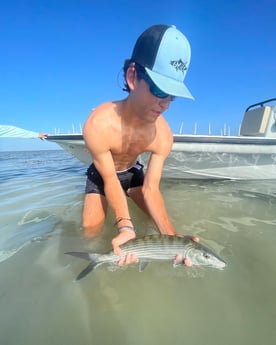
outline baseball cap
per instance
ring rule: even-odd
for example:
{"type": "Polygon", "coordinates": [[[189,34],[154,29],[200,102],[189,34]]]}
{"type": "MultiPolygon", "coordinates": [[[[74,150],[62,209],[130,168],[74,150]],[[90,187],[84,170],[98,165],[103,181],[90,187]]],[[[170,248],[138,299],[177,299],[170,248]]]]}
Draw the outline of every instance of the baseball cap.
{"type": "Polygon", "coordinates": [[[190,45],[186,37],[173,25],[154,25],[144,31],[138,38],[133,50],[131,60],[144,67],[147,73],[158,88],[169,95],[194,99],[186,86],[184,84],[184,80],[190,63],[191,53],[190,45]]]}

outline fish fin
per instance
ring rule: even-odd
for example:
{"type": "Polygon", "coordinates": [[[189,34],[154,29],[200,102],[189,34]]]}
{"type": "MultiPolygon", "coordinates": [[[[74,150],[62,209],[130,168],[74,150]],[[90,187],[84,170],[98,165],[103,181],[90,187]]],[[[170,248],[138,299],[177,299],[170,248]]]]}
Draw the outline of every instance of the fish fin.
{"type": "Polygon", "coordinates": [[[173,267],[176,268],[180,266],[183,266],[183,257],[181,255],[177,255],[175,259],[173,261],[173,267]]]}
{"type": "Polygon", "coordinates": [[[150,261],[140,261],[139,264],[139,272],[143,272],[147,267],[150,263],[150,261]]]}
{"type": "Polygon", "coordinates": [[[92,271],[93,271],[93,269],[97,267],[100,263],[90,262],[92,263],[89,263],[87,267],[82,271],[79,274],[76,278],[77,281],[83,278],[92,271]]]}
{"type": "Polygon", "coordinates": [[[63,254],[65,254],[70,255],[81,258],[90,262],[86,268],[82,271],[79,274],[76,278],[76,280],[79,280],[83,278],[95,268],[103,263],[104,262],[101,262],[97,261],[99,256],[99,254],[92,254],[84,252],[67,252],[63,254]]]}
{"type": "Polygon", "coordinates": [[[91,261],[90,254],[85,252],[68,252],[64,253],[64,254],[73,256],[81,258],[88,261],[91,261]]]}
{"type": "Polygon", "coordinates": [[[178,267],[183,266],[183,263],[179,263],[174,261],[173,264],[173,268],[177,268],[178,267]]]}

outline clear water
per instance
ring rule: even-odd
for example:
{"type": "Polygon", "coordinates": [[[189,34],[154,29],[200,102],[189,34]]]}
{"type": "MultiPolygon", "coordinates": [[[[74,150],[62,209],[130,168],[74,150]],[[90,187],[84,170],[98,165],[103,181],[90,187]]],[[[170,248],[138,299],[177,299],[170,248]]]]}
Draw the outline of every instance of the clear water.
{"type": "MultiPolygon", "coordinates": [[[[81,232],[81,216],[86,167],[63,151],[36,151],[30,152],[0,152],[1,220],[0,237],[0,345],[110,344],[114,345],[137,344],[172,344],[213,345],[222,344],[265,345],[276,344],[276,305],[275,301],[276,281],[276,252],[275,248],[276,220],[276,181],[252,181],[248,182],[220,181],[197,181],[163,180],[161,187],[169,213],[179,233],[186,234],[197,234],[203,243],[215,250],[228,263],[225,271],[183,267],[175,269],[169,263],[153,263],[141,274],[135,266],[112,272],[103,265],[78,283],[74,279],[87,264],[84,260],[64,255],[65,251],[106,251],[110,246],[110,240],[114,234],[113,217],[110,211],[101,237],[96,240],[83,240],[81,232]]],[[[140,235],[151,232],[154,226],[143,213],[130,203],[131,213],[140,235]]]]}

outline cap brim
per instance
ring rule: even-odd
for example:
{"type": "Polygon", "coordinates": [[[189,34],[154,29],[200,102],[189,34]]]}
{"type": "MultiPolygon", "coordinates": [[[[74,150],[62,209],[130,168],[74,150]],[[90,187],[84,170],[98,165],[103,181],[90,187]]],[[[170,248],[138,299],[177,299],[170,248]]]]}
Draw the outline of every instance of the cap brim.
{"type": "Polygon", "coordinates": [[[165,76],[155,72],[145,67],[147,73],[155,84],[159,88],[164,92],[172,96],[194,99],[194,98],[188,89],[183,83],[179,81],[165,76]]]}

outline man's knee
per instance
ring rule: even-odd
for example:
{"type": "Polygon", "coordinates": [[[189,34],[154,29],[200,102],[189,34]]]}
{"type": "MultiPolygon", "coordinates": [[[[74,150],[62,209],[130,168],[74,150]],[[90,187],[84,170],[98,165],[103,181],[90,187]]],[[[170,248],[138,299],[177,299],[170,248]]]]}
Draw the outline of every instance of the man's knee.
{"type": "Polygon", "coordinates": [[[102,195],[98,194],[91,193],[85,195],[84,204],[82,215],[82,221],[83,233],[85,237],[93,237],[98,235],[101,231],[105,220],[107,204],[105,199],[102,195]]]}
{"type": "Polygon", "coordinates": [[[98,235],[102,230],[103,225],[104,221],[105,220],[96,223],[87,221],[86,219],[83,219],[82,225],[83,231],[83,235],[86,237],[94,237],[98,235]]]}

